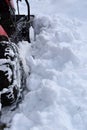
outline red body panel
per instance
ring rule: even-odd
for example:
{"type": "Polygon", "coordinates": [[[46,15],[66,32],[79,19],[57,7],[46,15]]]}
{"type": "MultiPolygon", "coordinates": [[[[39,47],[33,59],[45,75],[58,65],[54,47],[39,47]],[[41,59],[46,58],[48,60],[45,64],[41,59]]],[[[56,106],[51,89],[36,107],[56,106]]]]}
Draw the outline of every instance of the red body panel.
{"type": "Polygon", "coordinates": [[[8,39],[8,35],[7,34],[1,25],[0,26],[0,36],[6,36],[8,39]]]}
{"type": "Polygon", "coordinates": [[[11,7],[15,9],[13,0],[6,0],[7,4],[11,6],[11,7]]]}

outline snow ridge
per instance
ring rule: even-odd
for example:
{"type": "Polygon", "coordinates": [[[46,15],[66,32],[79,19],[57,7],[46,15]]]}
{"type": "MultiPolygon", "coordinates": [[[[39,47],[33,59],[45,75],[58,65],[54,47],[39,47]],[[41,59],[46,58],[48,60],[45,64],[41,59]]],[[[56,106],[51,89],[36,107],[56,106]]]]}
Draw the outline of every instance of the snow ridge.
{"type": "Polygon", "coordinates": [[[10,130],[20,130],[18,129],[25,130],[87,130],[87,90],[86,86],[87,82],[87,61],[86,63],[87,59],[86,55],[87,46],[86,41],[81,34],[80,29],[79,29],[83,24],[82,22],[75,20],[71,20],[67,18],[66,19],[60,16],[51,17],[45,16],[40,17],[38,16],[35,20],[35,27],[36,41],[32,41],[31,45],[26,42],[19,43],[20,48],[20,54],[25,58],[24,63],[25,68],[27,71],[26,66],[31,72],[31,74],[27,76],[27,87],[29,91],[25,97],[24,101],[20,104],[20,113],[19,113],[14,116],[10,130]],[[24,53],[23,50],[25,47],[26,51],[24,53]]]}

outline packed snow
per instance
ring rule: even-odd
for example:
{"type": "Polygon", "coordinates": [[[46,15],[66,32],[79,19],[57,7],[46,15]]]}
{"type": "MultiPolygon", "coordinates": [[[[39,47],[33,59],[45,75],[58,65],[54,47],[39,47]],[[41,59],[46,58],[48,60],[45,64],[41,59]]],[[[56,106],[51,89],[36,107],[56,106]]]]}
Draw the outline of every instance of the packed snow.
{"type": "MultiPolygon", "coordinates": [[[[86,14],[85,10],[87,11],[86,7],[87,5],[87,0],[54,0],[56,1],[50,0],[30,0],[31,12],[37,16],[34,21],[35,37],[35,42],[32,38],[32,43],[25,42],[19,43],[20,55],[23,62],[25,71],[27,76],[27,81],[26,85],[27,89],[27,92],[19,106],[19,112],[16,112],[12,120],[12,124],[10,130],[87,130],[87,42],[86,33],[87,26],[86,19],[86,14]]],[[[24,2],[20,5],[23,12],[25,7],[24,7],[24,2]]]]}

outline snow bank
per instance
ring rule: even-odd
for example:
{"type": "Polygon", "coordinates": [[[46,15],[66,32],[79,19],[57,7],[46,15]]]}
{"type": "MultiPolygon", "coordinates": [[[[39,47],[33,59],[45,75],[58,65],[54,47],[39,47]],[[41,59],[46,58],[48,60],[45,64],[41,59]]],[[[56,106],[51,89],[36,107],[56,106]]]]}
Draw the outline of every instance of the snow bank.
{"type": "Polygon", "coordinates": [[[86,41],[82,36],[79,28],[84,24],[76,20],[71,20],[67,18],[66,19],[59,16],[54,17],[54,18],[42,16],[43,17],[37,17],[35,20],[35,27],[36,41],[32,41],[32,43],[30,44],[24,43],[20,43],[19,45],[20,47],[20,54],[23,55],[23,60],[25,56],[25,58],[24,62],[25,62],[24,66],[28,65],[27,66],[27,67],[31,72],[31,73],[27,78],[27,87],[30,92],[27,93],[23,101],[20,105],[20,113],[19,113],[14,116],[10,130],[20,130],[18,129],[25,130],[87,130],[87,70],[87,56],[86,58],[87,50],[87,46],[86,41]],[[27,51],[21,51],[21,50],[25,49],[27,51]]]}
{"type": "MultiPolygon", "coordinates": [[[[56,1],[52,0],[29,0],[30,5],[31,9],[31,14],[40,15],[44,15],[42,14],[47,15],[53,16],[51,15],[55,16],[53,15],[60,13],[62,15],[69,15],[67,16],[72,17],[79,18],[80,20],[84,19],[82,20],[87,20],[87,14],[86,16],[87,8],[87,0],[54,0],[56,1]]],[[[27,14],[27,9],[25,8],[26,6],[25,1],[19,2],[20,4],[20,12],[24,14],[26,12],[27,14]]],[[[14,0],[15,6],[16,8],[16,1],[14,0]]]]}
{"type": "Polygon", "coordinates": [[[52,0],[30,0],[31,9],[31,13],[37,14],[41,15],[40,14],[44,15],[42,14],[47,15],[51,15],[49,16],[54,15],[60,13],[62,15],[67,15],[71,17],[79,18],[80,20],[84,19],[82,20],[87,20],[87,14],[86,16],[87,8],[87,0],[54,0],[56,1],[52,0]]]}

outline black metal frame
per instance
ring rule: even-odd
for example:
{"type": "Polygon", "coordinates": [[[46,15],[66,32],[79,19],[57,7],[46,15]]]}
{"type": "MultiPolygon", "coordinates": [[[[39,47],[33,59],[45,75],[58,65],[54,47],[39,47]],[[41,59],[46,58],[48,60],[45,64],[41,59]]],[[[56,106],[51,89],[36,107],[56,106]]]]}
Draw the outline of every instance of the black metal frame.
{"type": "MultiPolygon", "coordinates": [[[[30,21],[30,6],[28,0],[25,0],[27,7],[27,20],[30,21]]],[[[17,0],[17,5],[18,15],[20,15],[19,8],[19,1],[20,1],[22,0],[17,0]]]]}
{"type": "MultiPolygon", "coordinates": [[[[14,37],[16,37],[15,40],[12,40],[17,43],[19,41],[20,41],[24,40],[25,42],[25,40],[29,42],[31,42],[30,39],[30,26],[34,25],[32,24],[33,22],[33,20],[35,16],[34,15],[30,15],[30,6],[28,0],[25,0],[25,2],[27,6],[27,15],[20,14],[19,7],[19,1],[23,1],[21,0],[17,0],[17,6],[18,14],[16,15],[15,16],[16,27],[16,31],[12,38],[10,39],[14,39],[14,37]],[[18,27],[17,29],[18,25],[20,25],[20,24],[24,25],[20,27],[23,27],[21,29],[21,33],[18,34],[18,27]],[[17,39],[19,40],[16,40],[17,39]]],[[[14,19],[14,16],[13,17],[14,19]]]]}

